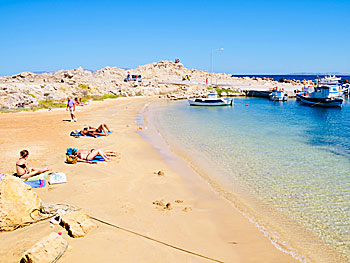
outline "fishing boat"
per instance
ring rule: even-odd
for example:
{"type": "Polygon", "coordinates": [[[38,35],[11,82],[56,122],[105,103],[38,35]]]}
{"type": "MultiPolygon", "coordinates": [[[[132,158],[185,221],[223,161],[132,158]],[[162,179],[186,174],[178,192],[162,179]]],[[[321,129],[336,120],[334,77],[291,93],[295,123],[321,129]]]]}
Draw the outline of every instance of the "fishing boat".
{"type": "Polygon", "coordinates": [[[284,89],[280,89],[277,87],[275,87],[269,95],[269,99],[273,101],[286,101],[288,100],[288,96],[287,93],[285,93],[284,89]]]}
{"type": "Polygon", "coordinates": [[[207,98],[200,98],[188,99],[189,105],[192,106],[232,106],[233,104],[233,98],[219,98],[216,93],[210,93],[207,98]]]}
{"type": "Polygon", "coordinates": [[[305,104],[311,105],[312,106],[335,107],[341,107],[343,102],[342,93],[341,91],[331,85],[321,85],[313,88],[313,92],[311,87],[309,90],[305,90],[296,94],[296,96],[297,100],[305,104]]]}

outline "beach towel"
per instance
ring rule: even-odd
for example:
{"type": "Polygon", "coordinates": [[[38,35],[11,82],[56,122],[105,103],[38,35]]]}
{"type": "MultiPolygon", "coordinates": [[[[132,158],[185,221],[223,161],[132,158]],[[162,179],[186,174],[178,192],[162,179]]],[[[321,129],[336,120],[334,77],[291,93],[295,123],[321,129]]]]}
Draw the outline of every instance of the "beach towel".
{"type": "Polygon", "coordinates": [[[26,180],[25,179],[21,179],[24,183],[32,187],[33,188],[42,188],[46,186],[46,184],[47,176],[51,173],[49,172],[45,172],[34,176],[32,176],[26,180]]]}
{"type": "Polygon", "coordinates": [[[26,184],[32,187],[33,188],[42,188],[46,186],[46,180],[43,180],[39,179],[41,180],[29,181],[22,181],[26,184]]]}
{"type": "MultiPolygon", "coordinates": [[[[76,130],[77,131],[72,131],[70,134],[70,136],[72,136],[76,138],[81,137],[94,137],[90,135],[88,135],[84,136],[80,134],[80,131],[76,130]]],[[[96,135],[96,137],[104,137],[101,135],[96,135]]],[[[113,132],[108,132],[106,133],[110,134],[113,132]]],[[[104,132],[101,133],[104,134],[104,132]]]]}
{"type": "Polygon", "coordinates": [[[0,173],[0,181],[6,176],[2,173],[0,173]]]}
{"type": "MultiPolygon", "coordinates": [[[[27,182],[30,181],[47,180],[47,176],[52,172],[45,172],[34,176],[32,176],[26,180],[27,182]]],[[[26,179],[20,179],[24,181],[26,179]]]]}

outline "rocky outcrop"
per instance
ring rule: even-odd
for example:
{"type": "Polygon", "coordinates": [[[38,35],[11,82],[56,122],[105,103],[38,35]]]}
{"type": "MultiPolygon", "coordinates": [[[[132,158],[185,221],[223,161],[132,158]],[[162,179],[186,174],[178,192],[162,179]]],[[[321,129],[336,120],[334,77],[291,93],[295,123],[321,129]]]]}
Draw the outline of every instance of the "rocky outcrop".
{"type": "Polygon", "coordinates": [[[61,70],[51,73],[47,73],[37,74],[29,72],[24,72],[11,76],[0,77],[0,108],[4,108],[9,109],[34,107],[41,101],[51,100],[62,101],[68,96],[77,97],[86,97],[96,95],[111,94],[123,96],[141,96],[168,95],[172,97],[184,98],[188,96],[205,96],[205,88],[208,84],[229,86],[236,87],[259,86],[294,85],[300,84],[300,81],[289,81],[284,83],[278,83],[268,78],[253,78],[245,77],[243,78],[233,77],[229,74],[221,73],[210,73],[206,71],[185,68],[182,63],[175,63],[171,61],[162,60],[162,61],[152,63],[128,70],[122,69],[115,67],[107,67],[94,71],[86,70],[81,67],[71,70],[61,70]],[[128,73],[142,76],[142,82],[128,81],[130,82],[123,82],[128,73]],[[186,75],[190,76],[191,81],[182,81],[182,76],[186,75]],[[184,93],[182,87],[191,87],[192,89],[184,93]]]}
{"type": "Polygon", "coordinates": [[[25,184],[19,179],[11,175],[6,175],[0,182],[0,231],[10,231],[15,229],[25,223],[29,222],[33,222],[38,215],[40,207],[41,201],[39,197],[35,192],[31,191],[31,187],[25,184]]]}
{"type": "Polygon", "coordinates": [[[83,237],[92,229],[96,227],[96,226],[89,217],[89,216],[80,211],[76,211],[68,213],[62,216],[61,221],[62,226],[67,230],[69,235],[75,238],[83,237]]]}
{"type": "Polygon", "coordinates": [[[55,233],[51,233],[51,234],[37,242],[28,250],[24,254],[19,263],[47,263],[56,262],[59,257],[64,253],[68,246],[68,242],[59,234],[55,233]]]}

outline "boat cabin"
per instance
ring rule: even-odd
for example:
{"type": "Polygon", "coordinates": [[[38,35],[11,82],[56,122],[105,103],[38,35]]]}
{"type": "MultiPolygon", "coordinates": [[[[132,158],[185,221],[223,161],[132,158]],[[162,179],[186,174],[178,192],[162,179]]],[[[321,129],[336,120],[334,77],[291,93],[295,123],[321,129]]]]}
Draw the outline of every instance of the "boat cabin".
{"type": "Polygon", "coordinates": [[[324,98],[339,97],[339,94],[338,87],[328,86],[324,85],[322,86],[314,87],[314,91],[310,94],[310,97],[315,98],[324,98]]]}

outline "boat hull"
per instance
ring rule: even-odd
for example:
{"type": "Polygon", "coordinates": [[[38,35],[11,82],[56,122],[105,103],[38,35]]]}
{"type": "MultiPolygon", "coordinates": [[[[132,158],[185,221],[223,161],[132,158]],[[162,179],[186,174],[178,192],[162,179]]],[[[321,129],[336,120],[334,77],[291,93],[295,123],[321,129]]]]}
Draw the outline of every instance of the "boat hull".
{"type": "Polygon", "coordinates": [[[297,94],[296,96],[297,100],[305,104],[311,105],[312,106],[331,107],[341,107],[343,102],[343,99],[341,98],[326,98],[322,99],[305,97],[305,96],[297,94]]]}
{"type": "Polygon", "coordinates": [[[269,99],[272,101],[287,101],[288,100],[288,96],[279,97],[270,95],[269,99]]]}
{"type": "Polygon", "coordinates": [[[233,102],[233,99],[218,100],[214,100],[198,99],[188,99],[189,105],[192,106],[232,106],[233,102]]]}

